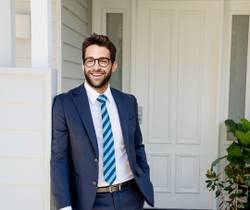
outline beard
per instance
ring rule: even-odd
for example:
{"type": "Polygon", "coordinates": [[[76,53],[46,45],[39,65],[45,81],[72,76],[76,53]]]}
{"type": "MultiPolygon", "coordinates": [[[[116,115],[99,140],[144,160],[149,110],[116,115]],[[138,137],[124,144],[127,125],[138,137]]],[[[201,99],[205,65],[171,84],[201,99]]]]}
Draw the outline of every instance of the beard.
{"type": "Polygon", "coordinates": [[[108,73],[99,84],[94,84],[94,83],[91,79],[89,75],[87,74],[85,70],[84,69],[84,74],[86,81],[87,79],[88,84],[94,88],[98,88],[97,89],[105,87],[109,82],[111,78],[112,73],[112,69],[110,69],[108,73]]]}

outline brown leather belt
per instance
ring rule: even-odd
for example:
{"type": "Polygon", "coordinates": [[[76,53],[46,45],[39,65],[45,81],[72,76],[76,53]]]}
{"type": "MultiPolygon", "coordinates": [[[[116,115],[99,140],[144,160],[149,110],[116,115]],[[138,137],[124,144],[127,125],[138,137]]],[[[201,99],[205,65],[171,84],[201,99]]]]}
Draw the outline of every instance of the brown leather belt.
{"type": "Polygon", "coordinates": [[[121,183],[105,187],[98,187],[97,189],[97,193],[103,193],[110,192],[110,193],[123,190],[128,188],[134,185],[135,183],[134,179],[121,183]]]}

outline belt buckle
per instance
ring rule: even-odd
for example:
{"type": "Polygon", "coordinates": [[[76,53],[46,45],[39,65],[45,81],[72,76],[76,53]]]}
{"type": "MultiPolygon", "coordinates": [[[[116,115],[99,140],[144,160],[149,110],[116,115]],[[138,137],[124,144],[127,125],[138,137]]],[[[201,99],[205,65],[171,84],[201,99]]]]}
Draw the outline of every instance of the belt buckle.
{"type": "Polygon", "coordinates": [[[108,188],[110,193],[114,192],[115,190],[115,186],[111,186],[113,185],[109,186],[109,188],[108,188]]]}
{"type": "Polygon", "coordinates": [[[121,191],[121,186],[123,185],[120,184],[116,184],[118,185],[112,185],[108,187],[109,192],[111,193],[116,191],[121,191]],[[117,190],[117,189],[118,189],[119,190],[117,190]]]}

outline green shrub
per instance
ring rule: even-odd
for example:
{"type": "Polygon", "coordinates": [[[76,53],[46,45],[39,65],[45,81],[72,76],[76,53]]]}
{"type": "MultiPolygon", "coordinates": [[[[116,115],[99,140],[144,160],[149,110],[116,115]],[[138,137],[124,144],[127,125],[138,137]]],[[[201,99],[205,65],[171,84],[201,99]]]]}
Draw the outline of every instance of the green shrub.
{"type": "Polygon", "coordinates": [[[246,119],[241,119],[239,123],[235,123],[233,120],[227,119],[225,123],[227,127],[227,131],[233,135],[234,139],[227,149],[227,155],[219,158],[214,161],[211,166],[206,175],[207,177],[206,183],[209,191],[215,191],[215,195],[219,200],[219,209],[227,210],[250,209],[249,195],[250,193],[249,188],[250,190],[250,122],[246,119]],[[218,173],[214,166],[218,166],[222,159],[227,159],[226,164],[223,169],[223,173],[218,173]]]}

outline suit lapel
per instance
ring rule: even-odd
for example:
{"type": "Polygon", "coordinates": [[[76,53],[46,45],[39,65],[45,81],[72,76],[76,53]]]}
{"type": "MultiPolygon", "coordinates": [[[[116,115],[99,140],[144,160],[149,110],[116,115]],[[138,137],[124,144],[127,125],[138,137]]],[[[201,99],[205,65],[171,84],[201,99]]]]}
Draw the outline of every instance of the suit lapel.
{"type": "Polygon", "coordinates": [[[128,111],[128,107],[124,98],[119,92],[111,88],[111,92],[115,101],[116,105],[117,105],[118,113],[120,121],[122,132],[124,140],[124,143],[127,151],[129,151],[129,141],[128,124],[128,118],[129,114],[128,111]]]}
{"type": "Polygon", "coordinates": [[[86,92],[86,91],[83,85],[81,85],[78,89],[77,88],[73,94],[73,101],[79,113],[81,119],[85,127],[91,143],[96,154],[98,157],[98,149],[97,140],[94,127],[90,109],[89,104],[88,98],[86,92]]]}

